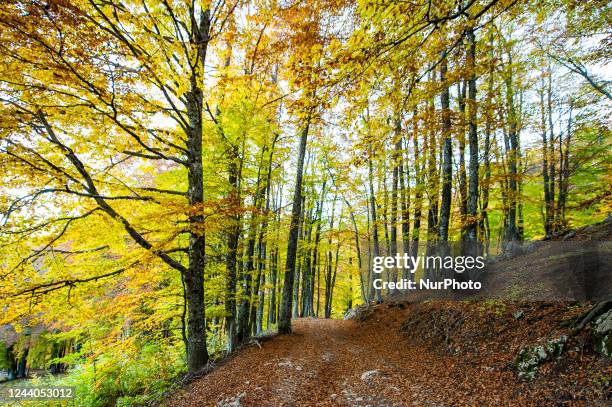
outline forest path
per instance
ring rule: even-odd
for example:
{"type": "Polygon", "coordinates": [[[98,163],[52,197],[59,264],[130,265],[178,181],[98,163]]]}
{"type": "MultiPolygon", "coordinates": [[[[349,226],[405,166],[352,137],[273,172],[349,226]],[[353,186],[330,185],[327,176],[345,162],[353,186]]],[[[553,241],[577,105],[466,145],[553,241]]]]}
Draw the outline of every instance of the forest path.
{"type": "Polygon", "coordinates": [[[189,384],[167,404],[173,406],[412,406],[509,405],[502,400],[511,398],[502,373],[489,371],[483,372],[482,367],[468,365],[450,356],[437,354],[409,343],[399,329],[407,310],[396,309],[392,312],[378,310],[365,322],[305,318],[294,320],[294,334],[276,337],[257,346],[251,346],[242,350],[207,375],[189,384]]]}

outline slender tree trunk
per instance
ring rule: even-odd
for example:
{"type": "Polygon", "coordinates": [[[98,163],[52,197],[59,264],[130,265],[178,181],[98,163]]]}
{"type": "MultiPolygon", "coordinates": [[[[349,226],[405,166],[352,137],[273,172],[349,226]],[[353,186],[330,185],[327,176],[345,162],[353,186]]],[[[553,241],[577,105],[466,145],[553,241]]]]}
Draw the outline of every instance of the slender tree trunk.
{"type": "Polygon", "coordinates": [[[262,279],[265,280],[265,264],[266,248],[265,243],[263,240],[265,223],[263,223],[259,232],[257,256],[257,266],[256,264],[257,274],[255,278],[253,293],[254,297],[251,303],[251,307],[249,319],[249,333],[253,332],[257,332],[256,325],[257,325],[258,311],[259,306],[263,297],[262,284],[262,279]]]}
{"type": "Polygon", "coordinates": [[[442,186],[439,228],[439,234],[440,240],[444,242],[448,241],[448,233],[449,229],[451,205],[452,187],[452,142],[451,137],[450,100],[449,89],[446,83],[447,65],[447,59],[445,55],[440,65],[440,81],[442,85],[441,102],[442,124],[443,152],[442,177],[442,186]]]}
{"type": "MultiPolygon", "coordinates": [[[[491,137],[492,118],[493,80],[494,69],[493,58],[491,54],[491,59],[489,63],[489,71],[487,97],[487,107],[485,113],[485,129],[484,152],[483,156],[484,164],[484,179],[481,187],[482,191],[481,197],[482,201],[481,210],[481,228],[483,231],[483,239],[485,247],[484,251],[486,255],[489,255],[490,239],[490,229],[488,216],[489,194],[491,175],[490,155],[491,137]]],[[[493,54],[493,40],[491,35],[490,46],[492,55],[493,54]]]]}
{"type": "MultiPolygon", "coordinates": [[[[376,202],[374,192],[373,181],[372,148],[371,145],[368,160],[368,172],[369,194],[371,222],[373,245],[373,257],[375,258],[380,256],[380,250],[378,234],[378,228],[376,212],[376,202]]],[[[371,288],[369,301],[370,300],[374,299],[374,294],[377,302],[382,302],[382,296],[381,291],[379,288],[372,290],[374,277],[374,273],[371,273],[371,278],[369,283],[371,288]]]]}
{"type": "Polygon", "coordinates": [[[267,237],[270,212],[271,192],[271,182],[272,168],[275,146],[278,139],[278,134],[275,134],[271,145],[267,169],[264,189],[265,193],[265,208],[263,220],[260,230],[259,238],[258,263],[258,279],[256,288],[256,292],[259,298],[259,304],[256,313],[256,333],[261,333],[263,323],[264,301],[265,290],[261,288],[265,283],[266,267],[265,268],[268,249],[267,237]]]}
{"type": "Polygon", "coordinates": [[[260,334],[263,329],[263,321],[265,301],[265,292],[263,288],[262,288],[265,284],[265,273],[261,273],[261,277],[260,288],[258,292],[259,302],[257,310],[256,325],[256,334],[260,334]]]}
{"type": "Polygon", "coordinates": [[[544,224],[545,236],[549,239],[552,235],[552,204],[550,194],[549,184],[548,151],[548,145],[546,121],[546,108],[544,102],[544,87],[543,85],[540,93],[541,123],[542,147],[542,172],[543,180],[544,202],[544,224]]]}
{"type": "Polygon", "coordinates": [[[311,262],[311,247],[310,249],[312,238],[312,214],[313,210],[311,207],[306,218],[306,246],[304,260],[304,268],[302,288],[302,301],[300,311],[300,317],[304,317],[308,315],[308,309],[310,301],[310,290],[312,277],[311,262]]]}
{"type": "MultiPolygon", "coordinates": [[[[423,196],[424,189],[425,187],[423,179],[423,169],[424,165],[421,157],[418,138],[417,110],[415,109],[413,116],[413,142],[414,146],[415,168],[416,187],[415,188],[415,207],[414,212],[412,234],[411,255],[415,257],[418,255],[421,219],[422,214],[423,196]]],[[[414,273],[411,273],[411,280],[414,280],[415,276],[414,273]]]]}
{"type": "Polygon", "coordinates": [[[557,226],[555,223],[555,193],[556,171],[555,146],[555,141],[553,121],[552,84],[552,71],[549,63],[548,72],[547,97],[547,113],[549,133],[549,159],[550,157],[549,168],[550,172],[549,179],[550,214],[553,233],[557,231],[557,226]]]}
{"type": "Polygon", "coordinates": [[[250,336],[253,319],[251,315],[252,313],[252,295],[254,292],[253,282],[257,283],[259,276],[254,276],[255,272],[255,254],[256,242],[258,234],[258,224],[259,218],[258,214],[261,209],[261,203],[264,192],[264,188],[262,187],[261,170],[264,163],[266,149],[265,146],[262,150],[255,191],[255,195],[253,200],[255,209],[253,210],[249,224],[246,255],[246,268],[242,274],[242,284],[243,288],[242,297],[238,313],[236,340],[238,343],[242,343],[250,336]]]}
{"type": "Polygon", "coordinates": [[[367,302],[367,290],[365,286],[365,281],[362,268],[362,258],[358,226],[356,220],[354,212],[349,202],[345,198],[345,202],[350,212],[351,220],[353,227],[355,245],[355,249],[357,253],[357,264],[359,275],[360,291],[362,300],[364,303],[367,302]]]}
{"type": "MultiPolygon", "coordinates": [[[[390,208],[390,226],[391,230],[390,237],[390,251],[389,255],[395,256],[398,252],[397,235],[398,211],[398,207],[397,203],[398,199],[399,174],[399,170],[401,150],[401,139],[402,141],[401,130],[400,114],[399,110],[396,114],[394,136],[395,136],[394,145],[394,149],[391,155],[393,167],[392,178],[392,184],[390,208]]],[[[398,272],[397,268],[393,268],[391,277],[391,281],[396,282],[398,277],[398,272]]]]}
{"type": "Polygon", "coordinates": [[[469,73],[468,82],[468,97],[467,102],[469,126],[468,132],[470,159],[469,160],[469,181],[467,207],[466,241],[468,242],[468,250],[472,255],[476,255],[475,246],[477,242],[478,222],[477,214],[478,206],[478,198],[479,190],[478,185],[479,163],[479,154],[477,128],[476,81],[476,68],[475,64],[476,54],[476,42],[473,28],[467,29],[467,39],[469,44],[466,61],[469,73]]]}
{"type": "Polygon", "coordinates": [[[277,292],[278,273],[279,255],[279,245],[278,245],[280,233],[280,209],[282,206],[282,185],[278,187],[277,202],[275,205],[275,216],[276,234],[273,247],[273,254],[271,254],[271,281],[272,279],[271,301],[269,313],[269,321],[271,325],[277,322],[278,309],[277,292]]]}
{"type": "Polygon", "coordinates": [[[276,246],[274,246],[270,255],[270,277],[272,286],[270,292],[270,302],[268,314],[268,320],[270,325],[276,323],[276,302],[277,280],[278,273],[277,270],[277,262],[278,264],[277,255],[278,257],[277,250],[278,250],[276,246]]]}
{"type": "MultiPolygon", "coordinates": [[[[366,286],[366,298],[365,302],[367,303],[374,298],[372,283],[373,274],[372,270],[373,262],[373,246],[371,234],[371,223],[370,206],[368,202],[366,204],[366,230],[369,232],[366,234],[367,240],[367,255],[368,263],[366,279],[365,278],[366,286]]],[[[369,197],[369,193],[366,185],[365,191],[365,195],[369,197]]]]}
{"type": "MultiPolygon", "coordinates": [[[[391,241],[389,231],[390,229],[387,214],[389,207],[389,196],[387,186],[387,178],[386,153],[385,151],[384,158],[378,162],[379,175],[378,180],[379,181],[378,188],[379,194],[382,189],[383,198],[382,199],[383,205],[378,207],[383,209],[379,212],[381,213],[381,219],[384,232],[385,252],[387,255],[391,255],[391,241]]],[[[391,271],[389,268],[385,268],[385,276],[387,281],[391,281],[391,271]]],[[[386,294],[390,294],[390,289],[387,288],[386,294]]]]}
{"type": "Polygon", "coordinates": [[[467,81],[463,80],[463,84],[459,83],[458,86],[458,103],[460,115],[459,122],[459,134],[458,138],[459,146],[459,166],[458,177],[460,200],[459,207],[460,211],[461,231],[461,240],[464,242],[466,230],[467,206],[468,193],[467,190],[467,177],[465,161],[465,149],[466,145],[465,141],[465,119],[466,101],[467,81]]]}
{"type": "MultiPolygon", "coordinates": [[[[346,311],[347,311],[353,307],[353,282],[352,273],[348,272],[348,289],[349,291],[347,295],[347,307],[346,311]]],[[[351,269],[352,265],[352,257],[349,257],[349,266],[351,269]]]]}
{"type": "Polygon", "coordinates": [[[427,160],[428,170],[428,196],[429,200],[428,217],[428,242],[434,242],[438,240],[438,223],[439,221],[438,214],[439,177],[437,163],[437,159],[436,155],[437,151],[437,143],[433,116],[435,114],[433,98],[429,103],[431,128],[428,130],[429,136],[427,140],[427,146],[428,156],[427,160]]]}
{"type": "Polygon", "coordinates": [[[325,281],[325,285],[324,308],[324,318],[330,318],[329,309],[329,305],[331,301],[331,283],[333,263],[332,256],[331,247],[327,254],[326,268],[325,281]]]}
{"type": "Polygon", "coordinates": [[[319,317],[320,301],[320,257],[317,261],[317,296],[316,311],[316,315],[317,319],[319,317]]]}
{"type": "MultiPolygon", "coordinates": [[[[429,102],[429,120],[430,126],[426,140],[427,144],[424,150],[427,155],[427,177],[428,183],[427,188],[427,192],[429,203],[427,221],[427,233],[426,256],[434,255],[438,238],[439,215],[438,211],[439,199],[439,177],[437,156],[438,146],[438,141],[436,137],[435,112],[433,97],[429,102]]],[[[425,271],[426,278],[433,278],[436,272],[435,268],[429,268],[425,271]]]]}
{"type": "Polygon", "coordinates": [[[241,204],[239,180],[240,179],[239,168],[237,161],[239,159],[238,154],[238,150],[236,146],[230,146],[229,164],[228,168],[230,189],[228,200],[233,212],[230,216],[230,222],[228,233],[227,247],[226,268],[227,275],[226,279],[225,302],[226,324],[226,331],[228,346],[230,352],[236,347],[236,296],[237,274],[237,253],[241,227],[241,221],[240,210],[241,204]]]}
{"type": "Polygon", "coordinates": [[[278,326],[279,333],[284,334],[291,333],[291,311],[293,299],[293,289],[295,268],[298,240],[298,232],[302,210],[301,206],[302,200],[302,183],[304,162],[308,132],[310,124],[310,118],[308,118],[301,134],[297,160],[297,165],[296,180],[293,201],[291,220],[289,234],[283,293],[278,326]]]}
{"type": "MultiPolygon", "coordinates": [[[[331,318],[332,313],[333,295],[336,279],[339,261],[339,253],[341,244],[341,240],[338,240],[335,253],[335,259],[333,271],[330,281],[329,300],[327,306],[326,314],[326,318],[331,318]]],[[[342,216],[342,212],[340,216],[339,227],[340,225],[342,216]]]]}
{"type": "Polygon", "coordinates": [[[299,290],[301,282],[302,268],[303,259],[299,258],[297,261],[297,265],[295,271],[293,298],[292,313],[292,318],[298,318],[299,314],[299,290]]]}
{"type": "Polygon", "coordinates": [[[559,226],[560,230],[566,229],[567,225],[565,215],[565,211],[569,185],[569,176],[570,172],[569,165],[569,152],[571,144],[572,127],[573,118],[572,116],[574,103],[572,98],[569,102],[568,121],[566,135],[563,141],[564,145],[563,149],[561,145],[561,140],[559,144],[560,155],[561,170],[559,175],[560,179],[559,186],[559,193],[557,203],[557,213],[559,226]]]}
{"type": "Polygon", "coordinates": [[[324,312],[325,318],[330,318],[330,313],[329,313],[331,301],[331,293],[333,261],[332,256],[332,240],[331,233],[334,229],[335,206],[337,197],[335,194],[332,203],[332,208],[330,221],[329,228],[329,232],[327,242],[328,249],[327,254],[327,263],[325,279],[325,289],[324,308],[324,312]]]}
{"type": "Polygon", "coordinates": [[[507,220],[505,235],[506,242],[518,241],[520,237],[517,225],[517,198],[518,192],[517,187],[517,183],[519,175],[517,169],[518,148],[517,117],[515,108],[514,93],[512,51],[507,44],[508,59],[508,63],[505,81],[506,83],[506,103],[508,111],[508,139],[509,143],[508,160],[509,177],[508,186],[508,197],[507,220]]]}
{"type": "MultiPolygon", "coordinates": [[[[407,162],[404,170],[404,149],[402,145],[402,152],[400,150],[398,166],[399,170],[400,190],[401,210],[401,217],[402,221],[401,225],[402,237],[403,254],[410,254],[410,228],[409,223],[410,195],[409,172],[407,162]]],[[[410,274],[408,269],[404,268],[401,278],[408,279],[410,274]]],[[[400,142],[401,144],[404,140],[403,136],[400,142]]],[[[359,263],[361,266],[361,261],[359,258],[359,263]]]]}
{"type": "MultiPolygon", "coordinates": [[[[315,220],[317,224],[316,227],[314,245],[313,250],[312,269],[313,277],[311,283],[311,296],[310,301],[311,317],[314,312],[314,308],[313,304],[314,300],[315,276],[315,268],[318,274],[318,266],[320,260],[319,249],[319,244],[321,235],[322,217],[322,213],[326,190],[326,180],[324,180],[322,185],[320,198],[317,204],[316,218],[315,220]]],[[[317,273],[317,303],[316,314],[318,317],[319,286],[318,275],[317,273]]]]}
{"type": "MultiPolygon", "coordinates": [[[[297,260],[297,265],[295,269],[295,273],[293,289],[292,318],[297,318],[299,315],[299,296],[300,290],[301,278],[303,274],[304,259],[301,255],[297,260]]],[[[304,229],[304,220],[302,215],[301,218],[298,235],[298,248],[300,246],[299,242],[303,241],[304,229]]],[[[304,208],[306,202],[303,196],[301,207],[304,208]]],[[[302,214],[305,212],[302,208],[302,214]]]]}

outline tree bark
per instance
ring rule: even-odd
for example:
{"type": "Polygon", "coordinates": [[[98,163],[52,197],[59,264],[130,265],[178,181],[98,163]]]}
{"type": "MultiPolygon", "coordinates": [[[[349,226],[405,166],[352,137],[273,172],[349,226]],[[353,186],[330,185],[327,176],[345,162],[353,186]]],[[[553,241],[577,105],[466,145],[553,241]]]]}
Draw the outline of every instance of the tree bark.
{"type": "Polygon", "coordinates": [[[449,88],[446,83],[447,63],[447,58],[444,56],[440,65],[440,82],[442,87],[441,100],[443,151],[442,178],[442,186],[439,229],[440,240],[444,242],[448,241],[448,235],[450,219],[452,188],[452,150],[450,108],[450,101],[449,88]]]}
{"type": "Polygon", "coordinates": [[[468,193],[467,190],[467,177],[465,161],[465,149],[466,145],[465,134],[465,119],[466,101],[467,81],[463,80],[463,86],[460,82],[458,85],[458,104],[460,116],[459,121],[459,133],[458,137],[459,147],[459,162],[458,179],[460,200],[459,204],[461,228],[461,241],[464,242],[466,230],[467,206],[468,193]]]}
{"type": "MultiPolygon", "coordinates": [[[[392,164],[393,164],[391,197],[390,208],[390,225],[391,229],[390,238],[391,239],[390,246],[391,250],[389,255],[395,256],[398,252],[397,235],[398,206],[397,204],[398,198],[399,174],[400,170],[399,170],[401,150],[401,129],[400,114],[399,110],[396,114],[394,134],[394,149],[392,153],[392,164]]],[[[393,268],[391,277],[391,281],[396,282],[398,277],[398,272],[397,268],[393,268]]]]}
{"type": "Polygon", "coordinates": [[[550,180],[549,182],[548,144],[546,120],[546,109],[544,101],[544,85],[540,92],[541,127],[542,145],[542,170],[544,199],[544,211],[543,215],[544,219],[544,229],[546,238],[552,237],[552,205],[549,186],[550,180]]]}
{"type": "MultiPolygon", "coordinates": [[[[415,193],[415,206],[413,220],[411,251],[411,256],[417,256],[420,236],[420,232],[423,198],[424,187],[423,174],[423,165],[419,145],[418,136],[417,109],[415,109],[413,116],[413,139],[415,162],[415,176],[416,180],[415,193]]],[[[414,280],[414,273],[411,273],[411,280],[414,280]]]]}
{"type": "Polygon", "coordinates": [[[322,185],[320,198],[317,203],[316,218],[315,220],[317,224],[316,227],[312,260],[312,274],[311,289],[312,295],[310,300],[311,316],[315,313],[318,317],[319,305],[319,276],[318,272],[319,268],[318,265],[320,260],[319,251],[319,245],[321,233],[323,204],[324,202],[326,191],[326,180],[324,180],[322,185]],[[314,300],[315,274],[315,269],[317,272],[317,301],[316,314],[313,305],[314,300]]]}
{"type": "Polygon", "coordinates": [[[332,202],[332,208],[330,221],[329,228],[329,232],[327,242],[328,249],[327,254],[327,264],[325,278],[325,286],[324,309],[324,314],[325,318],[330,318],[331,305],[332,281],[332,272],[333,266],[332,251],[332,245],[331,230],[332,232],[334,227],[335,207],[337,195],[334,195],[332,202]]]}
{"type": "Polygon", "coordinates": [[[490,239],[490,229],[488,216],[489,194],[491,175],[490,154],[492,123],[493,119],[492,115],[493,105],[492,107],[494,71],[493,58],[493,39],[491,35],[490,41],[491,53],[491,58],[489,62],[489,70],[486,108],[484,113],[485,115],[485,134],[483,158],[484,164],[484,176],[483,183],[481,187],[482,191],[481,196],[481,216],[480,220],[483,233],[482,239],[484,242],[484,250],[486,255],[489,255],[490,239]]]}
{"type": "Polygon", "coordinates": [[[428,231],[427,229],[428,239],[428,243],[434,242],[438,240],[438,224],[439,220],[438,216],[439,194],[439,178],[436,153],[437,151],[437,142],[435,132],[434,118],[435,112],[434,102],[433,99],[429,101],[429,119],[431,126],[428,132],[427,145],[427,167],[428,183],[427,188],[428,192],[429,204],[427,221],[428,231]]]}
{"type": "Polygon", "coordinates": [[[508,64],[505,81],[506,83],[506,103],[508,111],[508,139],[509,143],[508,160],[509,179],[508,184],[508,197],[507,220],[505,235],[505,242],[518,241],[520,237],[517,225],[517,183],[519,175],[517,169],[518,146],[517,119],[515,108],[512,57],[512,51],[507,44],[508,64]]]}
{"type": "Polygon", "coordinates": [[[239,167],[237,161],[239,159],[237,146],[229,146],[230,149],[228,169],[230,189],[228,200],[233,212],[230,216],[230,223],[228,232],[226,266],[225,308],[226,330],[228,351],[232,352],[237,344],[236,337],[236,296],[237,274],[237,253],[241,227],[242,218],[239,211],[241,206],[240,190],[239,181],[240,180],[239,167]]]}
{"type": "Polygon", "coordinates": [[[188,197],[189,203],[194,210],[190,215],[188,219],[190,226],[188,251],[189,265],[185,274],[188,314],[188,331],[187,335],[188,347],[188,369],[191,374],[205,367],[209,357],[206,344],[206,329],[204,291],[205,250],[205,239],[204,216],[202,212],[202,206],[204,202],[203,185],[202,142],[202,125],[203,95],[200,81],[203,73],[207,47],[209,39],[210,17],[210,10],[201,11],[198,26],[193,19],[192,34],[194,43],[198,45],[198,66],[194,71],[191,77],[191,89],[186,95],[189,130],[187,135],[188,183],[188,197]]]}
{"type": "Polygon", "coordinates": [[[562,163],[562,172],[559,174],[561,179],[559,195],[557,203],[557,211],[559,215],[559,220],[562,230],[567,227],[566,216],[565,218],[566,205],[569,187],[569,175],[570,177],[569,158],[572,132],[573,118],[572,116],[573,112],[573,99],[570,99],[569,104],[569,113],[566,137],[565,136],[564,142],[565,146],[563,150],[562,163]]]}
{"type": "Polygon", "coordinates": [[[291,220],[289,234],[283,293],[279,319],[278,330],[280,334],[288,334],[292,332],[291,323],[291,316],[293,297],[293,289],[295,268],[298,240],[298,232],[302,210],[301,206],[302,200],[302,184],[304,161],[308,134],[310,123],[310,118],[309,116],[301,133],[297,162],[296,180],[293,200],[291,220]]]}
{"type": "MultiPolygon", "coordinates": [[[[372,149],[371,145],[368,160],[368,177],[370,209],[373,247],[373,258],[380,256],[380,250],[378,234],[378,227],[376,211],[376,202],[374,192],[373,181],[372,149]]],[[[374,272],[370,274],[371,277],[369,282],[370,288],[370,296],[369,300],[373,300],[375,296],[377,302],[381,302],[382,300],[381,290],[377,288],[373,289],[374,272]]]]}
{"type": "Polygon", "coordinates": [[[555,141],[553,121],[552,84],[552,71],[549,63],[548,70],[547,93],[547,112],[549,136],[549,167],[550,173],[548,179],[549,179],[550,217],[551,227],[553,233],[557,231],[557,226],[554,221],[555,217],[555,190],[556,174],[555,141]]]}
{"type": "MultiPolygon", "coordinates": [[[[400,192],[401,208],[401,217],[402,221],[401,224],[402,238],[403,254],[410,254],[410,226],[409,224],[410,218],[409,214],[410,204],[409,168],[407,162],[404,170],[404,154],[403,149],[400,151],[398,167],[399,167],[400,192]]],[[[407,279],[411,276],[408,269],[403,268],[402,278],[407,279]]],[[[359,263],[361,266],[361,260],[359,257],[359,263]]]]}
{"type": "Polygon", "coordinates": [[[253,283],[255,270],[255,251],[258,226],[258,214],[261,208],[261,202],[263,195],[264,188],[262,188],[261,175],[261,168],[263,164],[265,155],[265,147],[262,151],[257,178],[254,200],[254,209],[251,216],[247,240],[246,259],[246,268],[242,274],[242,285],[243,287],[242,298],[238,312],[236,339],[237,343],[242,343],[250,336],[252,303],[253,283]]]}
{"type": "Polygon", "coordinates": [[[474,31],[471,25],[467,32],[467,38],[469,46],[466,60],[469,73],[468,82],[468,97],[467,102],[469,126],[468,134],[470,158],[469,159],[469,181],[467,207],[466,238],[468,245],[468,250],[472,255],[476,255],[475,246],[477,242],[478,222],[477,216],[479,187],[478,186],[479,164],[479,154],[477,128],[476,81],[476,68],[475,64],[476,54],[476,43],[474,31]]]}

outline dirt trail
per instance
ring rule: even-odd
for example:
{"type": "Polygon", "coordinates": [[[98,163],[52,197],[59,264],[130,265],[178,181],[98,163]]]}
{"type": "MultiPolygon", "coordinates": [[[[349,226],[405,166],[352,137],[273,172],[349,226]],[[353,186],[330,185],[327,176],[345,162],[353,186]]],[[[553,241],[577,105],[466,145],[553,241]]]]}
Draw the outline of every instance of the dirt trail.
{"type": "Polygon", "coordinates": [[[508,386],[508,380],[515,381],[512,373],[483,366],[467,365],[448,355],[439,355],[429,350],[410,344],[399,329],[408,309],[383,310],[378,308],[366,322],[316,319],[301,319],[294,321],[293,335],[280,336],[256,346],[248,347],[204,377],[191,383],[168,404],[172,406],[418,406],[531,405],[516,386],[508,386]]]}

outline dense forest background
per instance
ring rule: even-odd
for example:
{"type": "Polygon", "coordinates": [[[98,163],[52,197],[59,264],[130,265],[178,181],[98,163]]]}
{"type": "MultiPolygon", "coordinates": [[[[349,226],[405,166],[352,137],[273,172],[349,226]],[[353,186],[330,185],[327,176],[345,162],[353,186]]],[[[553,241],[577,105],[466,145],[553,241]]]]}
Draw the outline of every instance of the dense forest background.
{"type": "Polygon", "coordinates": [[[554,237],[571,228],[604,219],[611,210],[609,50],[612,38],[609,2],[565,0],[535,1],[497,0],[428,1],[195,1],[9,0],[0,4],[0,192],[0,324],[2,331],[0,366],[18,378],[29,368],[65,372],[63,382],[86,388],[84,405],[107,404],[119,398],[127,402],[163,390],[170,380],[185,372],[196,374],[211,360],[269,329],[290,332],[292,318],[311,316],[323,318],[341,317],[350,307],[388,295],[372,288],[371,258],[384,253],[417,253],[420,242],[459,241],[492,257],[522,241],[554,237]]]}

